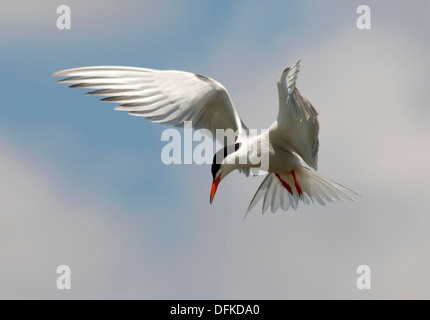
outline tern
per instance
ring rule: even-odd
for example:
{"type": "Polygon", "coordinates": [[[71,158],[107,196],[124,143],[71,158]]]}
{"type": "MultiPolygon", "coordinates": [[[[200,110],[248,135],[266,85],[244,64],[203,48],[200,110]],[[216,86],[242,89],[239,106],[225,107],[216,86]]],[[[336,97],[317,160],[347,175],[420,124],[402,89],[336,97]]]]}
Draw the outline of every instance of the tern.
{"type": "Polygon", "coordinates": [[[92,96],[102,96],[104,102],[111,102],[119,104],[115,109],[125,111],[134,116],[142,116],[150,121],[179,126],[190,120],[194,129],[208,129],[215,138],[217,129],[232,130],[237,133],[234,146],[226,146],[215,154],[211,168],[213,178],[210,194],[210,203],[212,203],[219,184],[228,174],[237,169],[249,176],[250,169],[257,167],[252,160],[261,149],[251,151],[251,146],[258,140],[268,141],[268,163],[266,176],[259,187],[250,203],[246,215],[263,198],[262,213],[270,209],[274,212],[281,208],[287,211],[290,207],[296,210],[300,201],[308,205],[315,202],[321,205],[337,200],[353,200],[353,196],[361,196],[352,190],[326,178],[317,172],[317,165],[319,145],[318,135],[319,131],[318,113],[309,101],[296,89],[296,81],[300,66],[300,61],[284,70],[277,84],[279,96],[279,109],[277,119],[265,132],[258,136],[250,136],[249,131],[239,116],[225,87],[218,82],[206,76],[182,71],[113,66],[97,66],[68,69],[54,73],[53,77],[65,77],[57,83],[70,84],[72,88],[84,88],[94,90],[86,94],[92,96]],[[248,161],[234,161],[244,157],[248,161]]]}

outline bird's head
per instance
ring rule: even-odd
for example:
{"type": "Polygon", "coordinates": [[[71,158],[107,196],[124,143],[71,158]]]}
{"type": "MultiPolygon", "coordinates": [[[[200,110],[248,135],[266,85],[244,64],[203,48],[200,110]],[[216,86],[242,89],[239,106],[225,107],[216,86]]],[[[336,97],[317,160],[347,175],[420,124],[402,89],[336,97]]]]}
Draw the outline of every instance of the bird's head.
{"type": "Polygon", "coordinates": [[[216,193],[219,183],[231,172],[235,169],[234,164],[228,164],[226,160],[227,156],[235,152],[239,149],[240,144],[236,143],[235,145],[227,146],[219,150],[214,156],[213,161],[211,169],[213,180],[210,195],[210,203],[212,203],[216,193]]]}

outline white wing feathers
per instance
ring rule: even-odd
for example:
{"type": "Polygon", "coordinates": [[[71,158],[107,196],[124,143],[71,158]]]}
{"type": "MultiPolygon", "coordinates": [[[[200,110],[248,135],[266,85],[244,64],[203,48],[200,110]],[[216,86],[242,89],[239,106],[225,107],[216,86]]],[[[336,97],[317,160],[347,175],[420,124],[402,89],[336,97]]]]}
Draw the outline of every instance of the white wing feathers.
{"type": "Polygon", "coordinates": [[[288,97],[290,97],[294,92],[297,77],[300,67],[300,61],[296,63],[296,64],[289,68],[284,71],[284,72],[287,71],[285,81],[286,79],[286,81],[287,87],[286,85],[288,97]]]}
{"type": "Polygon", "coordinates": [[[126,111],[135,116],[142,116],[151,121],[177,126],[181,125],[186,121],[192,121],[194,129],[206,128],[210,130],[215,138],[217,129],[232,129],[240,134],[247,130],[234,107],[227,91],[221,84],[212,79],[202,75],[179,71],[163,71],[150,69],[127,67],[102,66],[98,67],[87,67],[70,69],[54,73],[53,76],[66,77],[57,83],[71,84],[71,88],[84,88],[96,90],[86,94],[106,97],[102,101],[121,104],[114,109],[126,111]]]}
{"type": "Polygon", "coordinates": [[[319,146],[318,136],[319,130],[319,125],[317,117],[318,113],[307,99],[303,97],[295,86],[298,73],[300,67],[299,62],[289,68],[286,69],[278,82],[279,100],[279,110],[275,128],[278,132],[275,135],[281,138],[274,140],[277,147],[295,152],[311,167],[317,169],[317,158],[319,146]]]}

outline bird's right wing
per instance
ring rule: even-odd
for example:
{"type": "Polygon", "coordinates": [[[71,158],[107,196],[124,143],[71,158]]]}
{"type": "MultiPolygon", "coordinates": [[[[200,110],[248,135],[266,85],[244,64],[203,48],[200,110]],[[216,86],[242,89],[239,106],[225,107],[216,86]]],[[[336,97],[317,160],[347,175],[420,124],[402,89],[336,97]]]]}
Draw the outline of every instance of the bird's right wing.
{"type": "Polygon", "coordinates": [[[298,62],[290,68],[287,68],[283,73],[278,83],[279,99],[279,110],[276,125],[277,132],[273,134],[278,138],[273,140],[276,147],[289,150],[295,152],[312,168],[317,169],[317,158],[319,146],[318,134],[319,132],[319,125],[317,117],[318,113],[307,99],[301,95],[299,91],[296,87],[296,81],[300,66],[298,62]]]}
{"type": "Polygon", "coordinates": [[[98,67],[86,67],[70,69],[54,73],[53,76],[66,77],[57,83],[71,84],[72,88],[95,89],[86,95],[102,96],[106,97],[102,101],[121,104],[114,109],[126,111],[135,116],[142,116],[151,121],[177,126],[181,125],[186,121],[191,121],[194,129],[209,129],[215,139],[217,129],[231,129],[241,135],[246,135],[247,130],[234,107],[227,91],[221,84],[210,78],[202,75],[179,71],[164,71],[140,68],[111,66],[102,66],[98,67]]]}

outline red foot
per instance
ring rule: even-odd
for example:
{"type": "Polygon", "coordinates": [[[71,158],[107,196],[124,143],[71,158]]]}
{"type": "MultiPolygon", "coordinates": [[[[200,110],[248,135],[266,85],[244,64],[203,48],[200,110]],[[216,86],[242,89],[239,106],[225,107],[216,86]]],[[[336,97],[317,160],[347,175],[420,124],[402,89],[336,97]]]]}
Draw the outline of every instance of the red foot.
{"type": "Polygon", "coordinates": [[[278,174],[275,174],[278,178],[283,186],[284,187],[286,188],[289,193],[293,195],[293,193],[292,189],[287,183],[282,180],[278,174]]]}
{"type": "Polygon", "coordinates": [[[300,197],[303,193],[302,190],[297,181],[295,171],[293,170],[292,169],[291,173],[294,179],[295,187],[300,197]]]}

